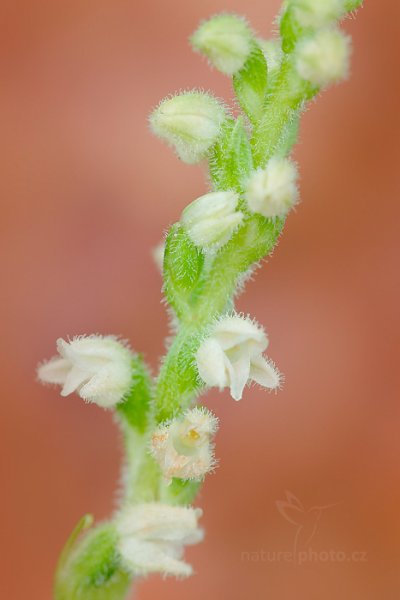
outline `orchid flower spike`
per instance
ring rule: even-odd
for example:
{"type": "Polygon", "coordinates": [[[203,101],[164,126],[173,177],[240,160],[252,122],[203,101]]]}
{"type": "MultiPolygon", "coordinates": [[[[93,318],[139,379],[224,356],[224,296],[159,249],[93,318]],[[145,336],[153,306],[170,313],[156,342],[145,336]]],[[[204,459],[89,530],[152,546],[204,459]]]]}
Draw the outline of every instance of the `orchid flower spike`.
{"type": "Polygon", "coordinates": [[[57,339],[57,348],[59,355],[40,365],[38,369],[39,380],[43,383],[57,384],[62,386],[61,395],[66,397],[73,392],[77,392],[81,398],[86,401],[95,403],[104,408],[114,407],[130,391],[132,376],[132,369],[131,364],[132,352],[114,336],[89,335],[91,336],[77,336],[68,342],[61,338],[57,339]]]}
{"type": "Polygon", "coordinates": [[[183,417],[175,419],[168,423],[161,426],[152,434],[150,450],[154,458],[160,466],[167,484],[171,483],[173,478],[200,480],[215,467],[212,438],[218,427],[218,419],[211,412],[204,408],[196,407],[185,412],[183,417]]]}
{"type": "Polygon", "coordinates": [[[229,387],[232,398],[236,400],[241,400],[245,384],[250,380],[254,381],[264,387],[271,389],[279,388],[281,381],[281,375],[272,362],[264,358],[262,354],[268,346],[268,339],[266,334],[260,326],[250,319],[235,315],[222,318],[218,321],[208,337],[201,344],[196,355],[197,368],[201,379],[209,386],[222,388],[229,387]]]}
{"type": "Polygon", "coordinates": [[[200,542],[203,538],[203,532],[198,526],[198,520],[202,514],[201,509],[189,507],[167,505],[155,502],[130,506],[122,511],[117,520],[117,530],[119,534],[119,540],[117,548],[125,567],[135,575],[144,575],[156,572],[166,575],[183,576],[190,576],[193,571],[191,566],[182,560],[184,546],[200,542]]]}

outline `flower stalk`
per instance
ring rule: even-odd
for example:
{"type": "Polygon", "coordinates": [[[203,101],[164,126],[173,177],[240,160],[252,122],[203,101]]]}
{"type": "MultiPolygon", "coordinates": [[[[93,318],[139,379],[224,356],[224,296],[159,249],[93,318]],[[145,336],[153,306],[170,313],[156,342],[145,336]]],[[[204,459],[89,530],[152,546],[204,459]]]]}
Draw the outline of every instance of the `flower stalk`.
{"type": "Polygon", "coordinates": [[[192,506],[204,477],[215,468],[214,438],[217,428],[217,417],[196,403],[208,387],[228,388],[235,401],[243,397],[247,383],[252,381],[272,391],[279,388],[283,379],[273,363],[264,355],[268,342],[267,333],[249,317],[236,314],[234,307],[235,296],[242,291],[247,278],[274,249],[291,209],[298,201],[297,168],[289,156],[297,139],[301,114],[307,103],[325,88],[346,76],[350,41],[337,29],[337,21],[361,4],[360,0],[286,0],[280,19],[280,37],[273,40],[258,39],[245,20],[234,15],[220,15],[203,22],[191,38],[194,49],[204,55],[216,69],[231,78],[240,113],[235,119],[226,105],[210,95],[194,89],[163,100],[149,118],[152,131],[175,150],[180,158],[188,164],[207,162],[211,191],[189,204],[178,221],[169,230],[164,245],[157,249],[157,262],[162,261],[163,290],[171,315],[171,328],[174,334],[157,376],[153,377],[141,356],[114,337],[91,336],[58,341],[59,356],[40,366],[37,373],[43,382],[61,385],[63,396],[75,391],[80,397],[112,412],[122,432],[125,454],[117,508],[110,520],[90,528],[91,522],[87,517],[75,529],[61,556],[55,584],[55,600],[123,600],[135,578],[154,572],[181,577],[190,575],[193,568],[183,560],[184,547],[203,539],[198,523],[202,511],[192,506]]]}

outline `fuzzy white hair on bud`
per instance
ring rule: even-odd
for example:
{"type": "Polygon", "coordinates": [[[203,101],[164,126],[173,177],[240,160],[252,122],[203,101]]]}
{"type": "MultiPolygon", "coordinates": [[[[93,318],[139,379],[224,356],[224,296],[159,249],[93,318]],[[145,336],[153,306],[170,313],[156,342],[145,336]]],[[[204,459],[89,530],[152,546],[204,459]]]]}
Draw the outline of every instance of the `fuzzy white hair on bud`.
{"type": "Polygon", "coordinates": [[[222,125],[226,117],[224,106],[214,96],[198,91],[189,91],[163,100],[158,107],[150,116],[150,125],[153,132],[175,149],[182,161],[191,164],[201,161],[206,155],[219,136],[222,125]]]}
{"type": "Polygon", "coordinates": [[[193,573],[192,567],[181,559],[185,545],[195,544],[203,540],[203,532],[198,526],[198,520],[202,514],[201,509],[197,508],[170,505],[153,502],[151,503],[132,505],[125,508],[117,518],[117,529],[119,536],[117,548],[124,567],[134,575],[145,575],[156,572],[166,575],[172,575],[178,577],[186,577],[193,573]]]}
{"type": "Polygon", "coordinates": [[[61,338],[57,339],[57,348],[59,355],[39,366],[37,371],[39,380],[43,383],[62,385],[61,396],[67,396],[75,391],[85,401],[95,403],[104,408],[112,407],[122,400],[129,391],[132,383],[132,352],[114,336],[89,335],[91,336],[77,336],[68,342],[61,338]]]}
{"type": "Polygon", "coordinates": [[[300,41],[295,50],[296,68],[300,77],[318,87],[325,88],[331,84],[339,82],[347,77],[349,69],[349,61],[351,50],[351,42],[349,37],[336,28],[318,30],[313,36],[304,39],[300,41]]]}
{"type": "Polygon", "coordinates": [[[158,245],[154,247],[152,251],[152,255],[154,262],[161,273],[162,273],[163,269],[164,258],[165,250],[165,242],[163,241],[158,244],[158,245]]]}
{"type": "Polygon", "coordinates": [[[234,74],[242,68],[251,52],[253,36],[252,32],[245,19],[239,16],[231,14],[223,14],[215,16],[208,20],[203,22],[191,38],[191,42],[194,49],[207,57],[212,65],[221,72],[230,76],[234,74]]]}
{"type": "Polygon", "coordinates": [[[214,456],[212,439],[218,429],[218,419],[208,409],[196,407],[186,411],[184,415],[158,427],[152,434],[150,448],[151,453],[161,468],[165,480],[169,485],[173,478],[200,480],[215,467],[216,462],[214,456]]]}
{"type": "Polygon", "coordinates": [[[267,40],[259,39],[258,41],[263,52],[268,66],[268,77],[274,76],[278,72],[282,62],[283,54],[281,44],[278,40],[274,39],[267,40]]]}
{"type": "Polygon", "coordinates": [[[196,362],[199,375],[205,384],[211,387],[217,387],[221,389],[229,387],[232,398],[239,401],[242,397],[244,388],[248,381],[253,381],[269,389],[275,389],[279,387],[281,382],[281,376],[271,361],[264,358],[263,353],[268,345],[267,335],[261,327],[250,319],[235,315],[234,316],[222,317],[211,330],[209,336],[204,339],[196,354],[196,362]]]}
{"type": "Polygon", "coordinates": [[[243,213],[236,210],[239,199],[239,195],[233,191],[221,191],[219,192],[212,192],[202,196],[190,204],[183,212],[181,217],[181,221],[189,236],[195,245],[206,251],[215,251],[227,243],[234,232],[243,220],[243,213]]]}
{"type": "Polygon", "coordinates": [[[291,0],[291,6],[294,15],[297,21],[302,27],[318,29],[332,24],[343,16],[346,11],[344,0],[291,0]]]}
{"type": "Polygon", "coordinates": [[[268,163],[265,169],[260,168],[252,173],[246,185],[245,196],[250,210],[255,213],[258,213],[268,218],[284,217],[296,203],[298,199],[298,191],[296,183],[298,174],[296,166],[290,159],[274,157],[268,163]]]}

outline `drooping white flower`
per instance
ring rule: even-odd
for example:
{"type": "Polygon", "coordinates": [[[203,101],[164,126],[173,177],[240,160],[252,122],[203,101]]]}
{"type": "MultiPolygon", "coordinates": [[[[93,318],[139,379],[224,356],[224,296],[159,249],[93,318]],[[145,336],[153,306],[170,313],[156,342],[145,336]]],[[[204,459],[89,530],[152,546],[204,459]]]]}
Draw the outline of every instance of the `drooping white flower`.
{"type": "Polygon", "coordinates": [[[325,88],[329,85],[343,80],[347,76],[349,69],[349,62],[351,47],[351,42],[349,37],[336,28],[318,30],[314,35],[306,38],[300,41],[295,50],[296,66],[297,71],[300,77],[318,87],[325,88]]]}
{"type": "Polygon", "coordinates": [[[66,397],[73,392],[77,392],[81,398],[86,401],[95,403],[104,408],[108,408],[113,406],[123,399],[131,387],[132,373],[131,366],[132,352],[114,336],[89,335],[91,336],[77,336],[68,342],[61,338],[57,339],[57,348],[59,355],[38,367],[38,376],[42,383],[58,384],[62,386],[61,395],[66,397]]]}
{"type": "Polygon", "coordinates": [[[154,133],[169,144],[174,147],[181,160],[189,164],[193,164],[202,160],[215,142],[221,130],[222,125],[226,117],[225,109],[221,103],[211,95],[194,90],[189,92],[185,92],[163,100],[150,116],[150,125],[154,133]]]}
{"type": "Polygon", "coordinates": [[[218,420],[211,412],[204,408],[195,407],[195,409],[187,410],[181,418],[177,418],[166,424],[162,425],[152,434],[150,451],[160,466],[166,481],[170,483],[173,478],[200,480],[215,466],[212,438],[218,428],[218,420]]]}
{"type": "Polygon", "coordinates": [[[243,213],[235,210],[239,200],[239,195],[233,191],[220,191],[208,193],[200,197],[187,206],[182,214],[181,221],[193,243],[204,250],[216,250],[226,244],[243,219],[243,213]]]}
{"type": "Polygon", "coordinates": [[[247,182],[245,194],[248,205],[251,211],[262,215],[268,218],[282,217],[286,215],[292,207],[296,204],[298,197],[298,191],[296,183],[297,177],[297,169],[295,164],[287,158],[282,158],[274,157],[268,163],[265,169],[259,168],[251,174],[247,182]]]}
{"type": "Polygon", "coordinates": [[[281,376],[270,360],[265,359],[262,355],[268,345],[268,339],[266,334],[260,326],[249,319],[235,315],[235,316],[224,317],[218,321],[206,339],[201,344],[196,355],[197,368],[201,378],[208,386],[221,388],[229,387],[231,395],[235,400],[241,400],[245,384],[250,380],[254,381],[266,388],[275,389],[280,386],[281,376]]]}
{"type": "Polygon", "coordinates": [[[191,41],[194,49],[207,56],[211,64],[220,71],[227,75],[232,75],[242,68],[252,49],[252,34],[251,30],[246,22],[242,17],[231,14],[223,14],[215,16],[208,20],[203,22],[193,35],[191,41]]]}
{"type": "Polygon", "coordinates": [[[198,526],[198,520],[202,514],[201,509],[197,508],[168,505],[154,502],[145,504],[132,505],[124,510],[117,519],[117,530],[120,536],[117,547],[122,559],[123,565],[135,575],[145,575],[149,573],[159,572],[165,575],[188,576],[192,574],[192,567],[182,560],[184,546],[199,543],[203,538],[203,532],[198,526]]]}

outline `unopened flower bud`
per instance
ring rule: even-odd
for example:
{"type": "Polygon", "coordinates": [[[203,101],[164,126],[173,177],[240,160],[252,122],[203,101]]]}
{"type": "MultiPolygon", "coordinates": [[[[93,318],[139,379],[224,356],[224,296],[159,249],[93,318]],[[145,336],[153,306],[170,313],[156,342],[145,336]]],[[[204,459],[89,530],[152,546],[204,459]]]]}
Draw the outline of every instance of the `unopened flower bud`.
{"type": "Polygon", "coordinates": [[[202,514],[201,509],[197,508],[169,505],[154,502],[150,503],[133,505],[124,509],[117,519],[117,530],[120,538],[117,546],[118,552],[126,569],[136,575],[145,575],[151,573],[158,572],[165,575],[188,576],[192,574],[192,567],[181,559],[185,545],[195,544],[201,541],[203,537],[203,532],[198,526],[198,520],[202,514]]]}
{"type": "Polygon", "coordinates": [[[189,91],[163,100],[158,107],[150,116],[150,124],[154,133],[176,149],[178,156],[186,163],[193,164],[203,159],[217,139],[226,116],[225,110],[222,104],[211,95],[196,91],[189,91]]]}
{"type": "Polygon", "coordinates": [[[291,0],[291,6],[295,18],[302,27],[315,29],[327,26],[333,23],[342,17],[346,10],[344,4],[344,0],[291,0]]]}
{"type": "Polygon", "coordinates": [[[297,71],[300,77],[318,87],[324,88],[331,84],[341,81],[347,76],[349,68],[349,60],[351,47],[349,38],[337,29],[323,29],[318,31],[312,36],[300,41],[295,51],[296,57],[296,65],[297,71]]]}
{"type": "Polygon", "coordinates": [[[165,242],[163,241],[153,248],[152,253],[153,259],[158,269],[162,272],[163,270],[163,266],[165,250],[165,242]]]}
{"type": "Polygon", "coordinates": [[[61,338],[57,340],[57,348],[59,355],[38,367],[38,376],[41,382],[62,385],[61,396],[67,396],[73,392],[77,392],[81,398],[86,401],[95,403],[104,408],[109,408],[121,401],[131,388],[132,378],[132,354],[130,350],[113,336],[105,336],[93,335],[89,336],[76,336],[71,341],[67,342],[61,338]]]}
{"type": "Polygon", "coordinates": [[[245,20],[239,16],[228,14],[222,14],[213,17],[207,21],[203,22],[193,35],[191,41],[194,49],[207,56],[211,64],[220,71],[227,75],[232,75],[242,68],[251,51],[253,38],[251,30],[245,20]]]}
{"type": "Polygon", "coordinates": [[[243,213],[235,210],[239,199],[239,195],[232,191],[222,191],[220,192],[212,192],[202,196],[190,204],[182,213],[181,221],[193,243],[204,250],[216,250],[227,243],[235,230],[243,220],[243,213]]]}
{"type": "Polygon", "coordinates": [[[296,204],[298,197],[298,192],[296,184],[297,174],[297,169],[294,163],[288,159],[275,157],[270,160],[265,169],[258,169],[252,173],[247,183],[246,190],[246,199],[249,207],[252,212],[258,213],[268,218],[282,217],[286,215],[292,207],[296,204]]]}
{"type": "Polygon", "coordinates": [[[200,480],[215,467],[212,438],[218,428],[218,419],[207,409],[197,407],[186,412],[183,417],[177,418],[166,424],[161,426],[152,434],[150,450],[155,459],[161,467],[165,480],[169,483],[174,478],[200,480]]]}

